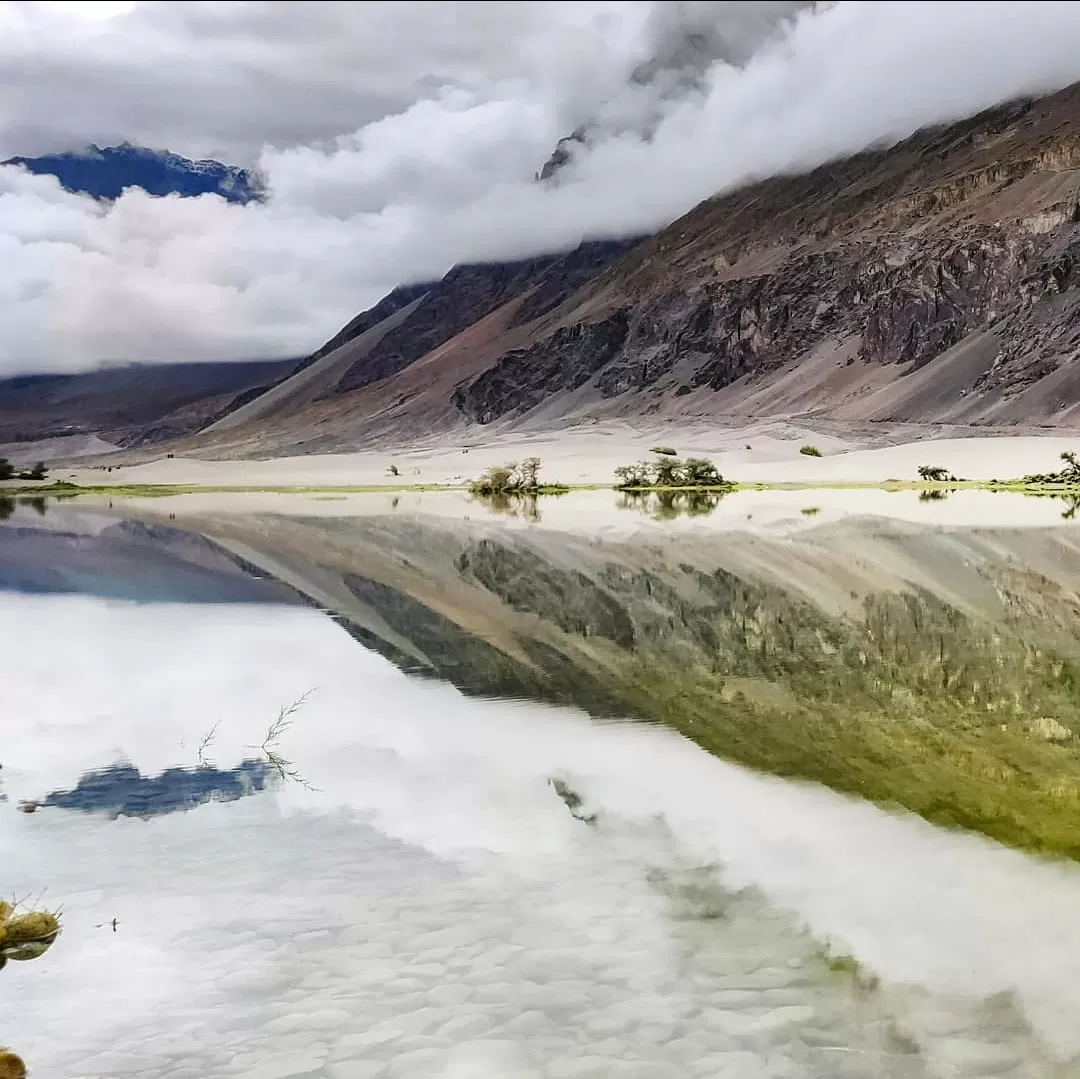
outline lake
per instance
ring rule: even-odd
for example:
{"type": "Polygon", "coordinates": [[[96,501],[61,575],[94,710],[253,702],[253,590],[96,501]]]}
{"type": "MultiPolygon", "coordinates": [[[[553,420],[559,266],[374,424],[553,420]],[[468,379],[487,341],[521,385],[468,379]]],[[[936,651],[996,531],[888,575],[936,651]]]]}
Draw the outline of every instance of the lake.
{"type": "Polygon", "coordinates": [[[0,893],[61,914],[61,937],[36,961],[7,963],[1,1040],[26,1059],[31,1076],[278,1079],[693,1077],[699,1078],[1080,1076],[1080,533],[1065,502],[973,491],[921,502],[915,492],[743,492],[708,504],[637,502],[603,492],[490,506],[457,494],[220,496],[9,503],[0,517],[0,642],[5,668],[0,786],[0,893]]]}

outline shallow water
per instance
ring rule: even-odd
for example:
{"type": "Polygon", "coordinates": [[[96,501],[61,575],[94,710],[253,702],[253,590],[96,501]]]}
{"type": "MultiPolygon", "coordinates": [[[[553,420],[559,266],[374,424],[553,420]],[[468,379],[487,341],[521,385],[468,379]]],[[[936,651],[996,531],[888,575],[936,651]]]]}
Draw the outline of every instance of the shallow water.
{"type": "MultiPolygon", "coordinates": [[[[530,609],[522,609],[525,592],[494,599],[508,563],[478,561],[499,533],[460,531],[417,520],[309,523],[264,517],[194,527],[191,533],[117,524],[115,518],[59,529],[61,543],[48,549],[76,569],[0,594],[0,652],[5,656],[0,890],[62,908],[64,931],[56,945],[35,963],[12,963],[0,975],[6,1003],[0,1034],[31,1066],[31,1076],[1054,1076],[1080,1074],[1080,869],[1071,862],[1048,862],[818,787],[762,776],[700,750],[673,730],[618,718],[619,697],[575,679],[572,640],[607,665],[623,648],[643,660],[656,654],[643,614],[626,601],[606,608],[599,592],[586,594],[589,619],[577,612],[558,569],[580,593],[617,577],[600,577],[562,536],[527,549],[530,609]],[[111,803],[119,764],[160,778],[168,768],[235,776],[244,761],[271,770],[265,783],[195,805],[139,786],[141,800],[111,803]],[[564,658],[546,668],[522,642],[539,617],[564,658]],[[16,812],[19,803],[77,790],[80,778],[100,779],[82,801],[16,812]],[[265,736],[282,708],[304,699],[267,749],[265,736]],[[582,796],[572,813],[551,785],[555,777],[582,796]],[[623,641],[619,611],[629,611],[634,636],[623,641]]],[[[847,544],[884,582],[887,574],[945,579],[957,610],[1010,627],[979,564],[968,579],[956,568],[981,560],[1053,572],[1063,588],[1076,570],[1071,537],[830,533],[825,547],[847,544]]],[[[1046,589],[1007,593],[1044,604],[1032,616],[1053,620],[1046,589]]],[[[788,552],[826,573],[812,546],[788,552]]],[[[650,577],[646,604],[655,612],[665,596],[650,577]]],[[[760,573],[769,562],[757,538],[748,548],[760,573]]],[[[664,641],[689,641],[664,623],[664,641]]]]}

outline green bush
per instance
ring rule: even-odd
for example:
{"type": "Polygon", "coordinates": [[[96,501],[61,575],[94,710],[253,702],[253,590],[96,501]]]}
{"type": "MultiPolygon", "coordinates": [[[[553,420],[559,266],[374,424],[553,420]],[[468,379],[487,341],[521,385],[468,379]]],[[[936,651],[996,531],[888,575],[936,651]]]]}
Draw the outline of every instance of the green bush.
{"type": "Polygon", "coordinates": [[[918,473],[921,479],[928,482],[935,482],[956,481],[957,478],[949,473],[945,468],[938,466],[924,466],[918,467],[918,473]]]}
{"type": "Polygon", "coordinates": [[[653,488],[669,489],[692,488],[729,488],[733,485],[724,479],[711,461],[701,458],[690,458],[684,461],[666,456],[659,460],[640,462],[636,464],[621,466],[615,469],[616,487],[621,490],[641,490],[653,488]]]}
{"type": "Polygon", "coordinates": [[[685,463],[683,470],[684,486],[693,487],[718,487],[724,485],[724,481],[713,463],[707,459],[689,458],[685,463]]]}
{"type": "Polygon", "coordinates": [[[652,464],[651,469],[653,477],[653,485],[659,487],[669,487],[673,488],[687,486],[682,462],[675,458],[662,458],[652,464]]]}
{"type": "Polygon", "coordinates": [[[820,450],[815,446],[811,444],[806,444],[801,446],[799,451],[802,455],[814,457],[822,457],[820,450]]]}
{"type": "Polygon", "coordinates": [[[652,485],[651,462],[640,462],[632,465],[619,466],[615,470],[615,475],[617,480],[616,487],[620,489],[631,489],[648,487],[652,485]]]}
{"type": "Polygon", "coordinates": [[[469,485],[473,494],[487,495],[504,494],[517,489],[518,482],[516,464],[491,466],[469,485]]]}
{"type": "Polygon", "coordinates": [[[1030,484],[1055,484],[1080,485],[1080,457],[1072,451],[1063,451],[1060,456],[1066,467],[1055,473],[1025,475],[1022,482],[1030,484]]]}
{"type": "Polygon", "coordinates": [[[672,457],[677,456],[677,452],[674,448],[665,446],[655,446],[650,449],[650,452],[661,455],[672,456],[672,457]]]}
{"type": "Polygon", "coordinates": [[[568,488],[555,484],[541,484],[539,478],[541,463],[538,457],[529,457],[522,462],[490,467],[478,478],[470,483],[470,491],[474,494],[487,497],[499,495],[533,495],[545,493],[564,493],[568,488]]]}

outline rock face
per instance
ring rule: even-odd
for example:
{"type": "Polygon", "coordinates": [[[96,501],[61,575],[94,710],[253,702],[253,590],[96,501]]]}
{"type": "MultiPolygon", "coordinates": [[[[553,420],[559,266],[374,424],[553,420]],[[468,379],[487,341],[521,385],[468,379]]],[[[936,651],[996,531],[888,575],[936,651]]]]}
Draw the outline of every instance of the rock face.
{"type": "MultiPolygon", "coordinates": [[[[434,357],[457,338],[476,340],[505,333],[528,337],[527,327],[542,320],[636,243],[630,240],[588,242],[562,254],[503,263],[470,264],[454,267],[441,280],[396,288],[372,308],[362,313],[273,387],[266,388],[266,401],[260,401],[258,392],[239,395],[213,418],[214,423],[225,419],[230,430],[248,423],[248,415],[255,414],[262,423],[295,412],[298,398],[302,404],[355,398],[355,391],[391,383],[394,377],[426,357],[434,357]],[[310,387],[313,372],[319,381],[314,392],[310,387]],[[231,416],[254,401],[256,406],[231,416]]],[[[405,388],[393,396],[409,399],[415,391],[405,388]]],[[[443,402],[448,406],[452,383],[443,402]]]]}
{"type": "Polygon", "coordinates": [[[210,160],[194,161],[173,153],[133,145],[126,142],[118,146],[102,148],[92,145],[81,151],[31,157],[17,156],[4,161],[3,165],[21,165],[34,174],[55,176],[66,190],[105,200],[117,199],[127,187],[138,187],[155,196],[174,194],[189,197],[215,193],[230,202],[245,203],[261,199],[262,193],[256,177],[248,170],[210,160]]]}
{"type": "MultiPolygon", "coordinates": [[[[797,417],[929,424],[1074,426],[1080,423],[1080,94],[1079,84],[1046,98],[1004,105],[955,124],[922,131],[888,149],[868,151],[801,174],[774,177],[707,201],[650,238],[588,242],[569,252],[509,262],[456,266],[439,281],[400,287],[346,326],[311,357],[270,382],[253,379],[214,399],[193,401],[132,436],[107,412],[133,394],[115,386],[94,430],[112,429],[126,445],[152,438],[177,440],[178,453],[207,449],[226,457],[281,452],[333,452],[373,443],[387,444],[475,423],[559,422],[566,417],[797,417]]],[[[19,438],[42,417],[21,390],[15,394],[19,438]]],[[[9,389],[0,384],[0,442],[9,389]]]]}
{"type": "Polygon", "coordinates": [[[618,312],[601,322],[561,327],[549,337],[529,347],[510,351],[494,366],[471,383],[458,387],[453,396],[453,403],[466,415],[480,423],[488,423],[512,409],[523,413],[540,404],[551,394],[581,386],[618,354],[626,339],[628,319],[625,312],[618,312]]]}
{"type": "MultiPolygon", "coordinates": [[[[456,268],[438,283],[393,293],[354,325],[361,330],[412,299],[417,306],[322,395],[312,419],[320,449],[345,449],[377,434],[384,441],[469,423],[555,422],[566,416],[819,417],[851,421],[1072,426],[1080,421],[1080,278],[1080,85],[1049,97],[1005,105],[952,125],[921,131],[891,148],[865,152],[804,174],[775,177],[706,201],[659,233],[635,242],[585,244],[565,256],[456,268]]],[[[303,413],[291,416],[288,436],[261,428],[261,447],[276,438],[310,447],[303,413]]]]}
{"type": "MultiPolygon", "coordinates": [[[[844,350],[844,360],[860,369],[891,365],[906,375],[930,365],[978,331],[994,334],[994,353],[966,389],[983,398],[988,420],[1014,395],[1070,363],[1080,342],[1074,317],[1080,238],[1080,92],[1073,88],[1047,100],[1005,106],[951,127],[921,132],[890,150],[862,154],[801,176],[776,178],[708,202],[625,256],[608,274],[602,298],[586,285],[578,308],[528,351],[511,350],[454,397],[459,407],[479,423],[519,414],[536,404],[534,389],[555,390],[546,374],[555,351],[565,355],[563,390],[577,389],[584,373],[599,400],[657,386],[673,392],[760,384],[824,346],[844,350]],[[575,352],[613,306],[625,331],[621,344],[599,356],[592,352],[586,374],[575,352]]],[[[953,402],[953,411],[978,417],[978,401],[953,402]]],[[[927,419],[906,413],[900,393],[895,418],[927,419]]],[[[825,410],[836,403],[826,398],[814,403],[825,410]]]]}
{"type": "Polygon", "coordinates": [[[428,353],[511,300],[520,299],[515,321],[528,322],[544,315],[630,246],[633,241],[589,242],[568,253],[507,263],[474,264],[455,267],[439,282],[423,287],[424,297],[410,317],[382,340],[376,349],[346,373],[338,386],[339,393],[359,388],[392,375],[428,353]]]}

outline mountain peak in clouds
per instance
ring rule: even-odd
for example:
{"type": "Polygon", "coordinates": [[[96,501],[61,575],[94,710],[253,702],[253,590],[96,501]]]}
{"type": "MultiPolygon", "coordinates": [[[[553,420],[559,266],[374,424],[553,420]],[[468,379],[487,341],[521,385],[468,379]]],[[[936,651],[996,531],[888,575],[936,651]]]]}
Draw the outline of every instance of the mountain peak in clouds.
{"type": "Polygon", "coordinates": [[[117,146],[102,148],[92,144],[79,151],[28,157],[16,156],[1,163],[11,165],[21,165],[33,173],[55,176],[66,190],[106,200],[118,198],[126,187],[137,187],[154,196],[176,195],[191,197],[206,194],[217,194],[229,202],[246,203],[261,199],[262,193],[256,177],[248,170],[211,160],[192,160],[167,151],[160,151],[124,142],[117,146]]]}

